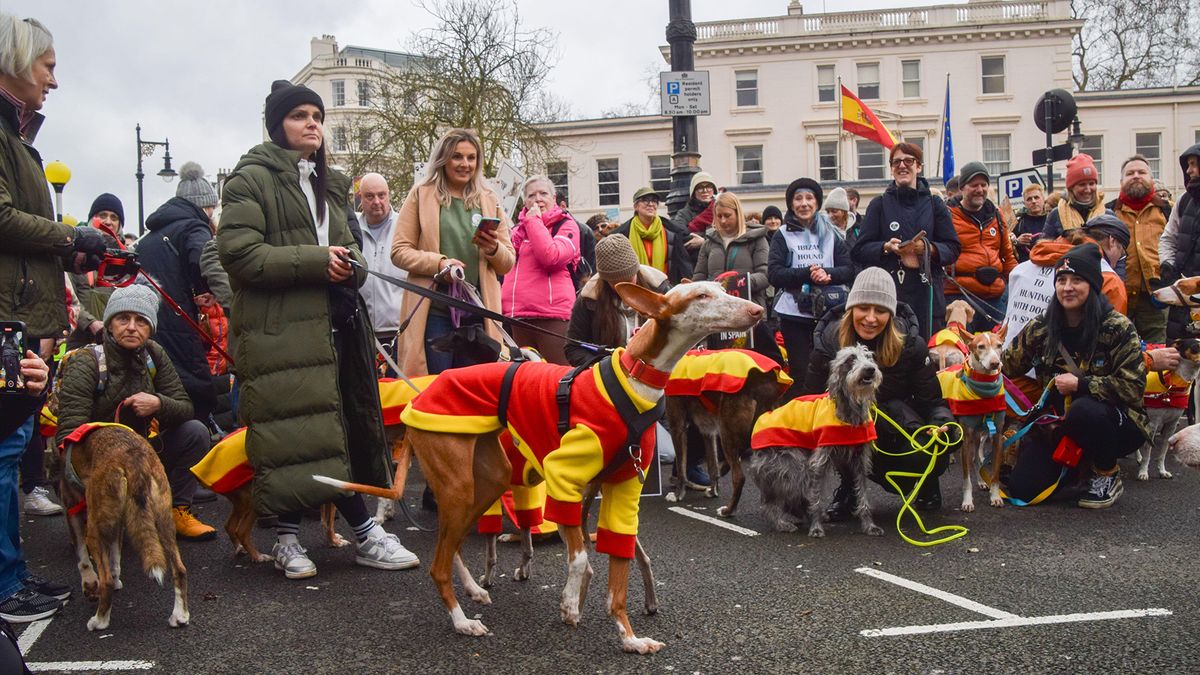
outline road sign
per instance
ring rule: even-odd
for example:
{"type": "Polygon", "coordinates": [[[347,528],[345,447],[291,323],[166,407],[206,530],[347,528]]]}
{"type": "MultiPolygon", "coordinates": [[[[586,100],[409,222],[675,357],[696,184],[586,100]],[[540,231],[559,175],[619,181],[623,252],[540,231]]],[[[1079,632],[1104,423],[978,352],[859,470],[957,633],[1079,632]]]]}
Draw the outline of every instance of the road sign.
{"type": "MultiPolygon", "coordinates": [[[[1065,143],[1053,147],[1053,157],[1052,161],[1064,161],[1070,159],[1072,155],[1073,149],[1071,143],[1065,143]]],[[[1047,165],[1046,152],[1045,148],[1037,150],[1033,151],[1032,156],[1032,163],[1036,165],[1047,165]]]]}
{"type": "Polygon", "coordinates": [[[1031,184],[1046,185],[1036,168],[1028,168],[1004,173],[997,177],[997,193],[1000,197],[1017,202],[1022,200],[1025,187],[1031,184]]]}
{"type": "Polygon", "coordinates": [[[711,115],[710,104],[708,71],[668,71],[660,73],[661,114],[669,116],[686,116],[711,115]]]}

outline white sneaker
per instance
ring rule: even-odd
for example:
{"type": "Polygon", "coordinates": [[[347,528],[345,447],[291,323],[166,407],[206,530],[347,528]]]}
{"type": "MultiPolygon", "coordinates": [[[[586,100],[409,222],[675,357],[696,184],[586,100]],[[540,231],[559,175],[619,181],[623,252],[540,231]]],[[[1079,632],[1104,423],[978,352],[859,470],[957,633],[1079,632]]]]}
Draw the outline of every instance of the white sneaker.
{"type": "Polygon", "coordinates": [[[24,513],[28,515],[48,516],[60,514],[63,510],[63,507],[51,500],[47,489],[39,486],[34,488],[31,492],[24,497],[23,506],[24,513]]]}
{"type": "Polygon", "coordinates": [[[307,557],[305,549],[299,543],[291,543],[284,545],[277,542],[273,545],[272,552],[275,568],[283,571],[287,579],[302,579],[315,576],[317,572],[315,564],[307,557]]]}
{"type": "Polygon", "coordinates": [[[419,566],[420,562],[417,556],[402,545],[395,534],[385,533],[380,536],[368,536],[366,541],[357,545],[356,563],[366,566],[386,570],[399,570],[413,568],[419,566]]]}

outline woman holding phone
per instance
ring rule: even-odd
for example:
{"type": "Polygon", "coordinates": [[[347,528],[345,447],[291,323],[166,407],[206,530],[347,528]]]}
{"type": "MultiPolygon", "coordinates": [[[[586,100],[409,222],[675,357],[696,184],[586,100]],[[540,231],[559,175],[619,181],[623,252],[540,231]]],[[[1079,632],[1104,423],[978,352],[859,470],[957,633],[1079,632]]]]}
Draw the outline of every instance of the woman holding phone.
{"type": "MultiPolygon", "coordinates": [[[[460,278],[478,288],[485,307],[494,312],[501,311],[500,275],[509,273],[516,259],[507,216],[503,213],[496,196],[485,183],[482,170],[482,147],[477,135],[468,129],[451,129],[436,143],[426,169],[426,176],[415,185],[405,199],[398,215],[391,251],[393,264],[409,272],[409,282],[428,287],[436,284],[440,290],[449,290],[449,278],[460,278]],[[439,274],[448,267],[453,269],[447,274],[439,274]]],[[[424,300],[416,293],[405,293],[400,319],[409,323],[398,339],[397,352],[398,363],[407,376],[437,374],[449,368],[470,365],[459,356],[427,348],[431,342],[457,329],[448,307],[424,300]]],[[[489,322],[485,330],[496,340],[500,339],[497,327],[489,322]]],[[[461,324],[482,323],[480,317],[467,315],[461,324]]]]}

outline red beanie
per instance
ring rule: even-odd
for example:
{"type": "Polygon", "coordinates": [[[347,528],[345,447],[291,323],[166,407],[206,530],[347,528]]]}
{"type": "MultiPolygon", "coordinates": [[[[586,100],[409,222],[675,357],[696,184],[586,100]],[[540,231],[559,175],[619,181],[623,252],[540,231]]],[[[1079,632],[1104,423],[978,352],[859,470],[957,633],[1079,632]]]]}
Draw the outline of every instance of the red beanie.
{"type": "Polygon", "coordinates": [[[1093,158],[1086,154],[1081,154],[1073,157],[1067,162],[1066,185],[1068,191],[1077,184],[1085,180],[1094,180],[1098,182],[1098,177],[1093,158]]]}

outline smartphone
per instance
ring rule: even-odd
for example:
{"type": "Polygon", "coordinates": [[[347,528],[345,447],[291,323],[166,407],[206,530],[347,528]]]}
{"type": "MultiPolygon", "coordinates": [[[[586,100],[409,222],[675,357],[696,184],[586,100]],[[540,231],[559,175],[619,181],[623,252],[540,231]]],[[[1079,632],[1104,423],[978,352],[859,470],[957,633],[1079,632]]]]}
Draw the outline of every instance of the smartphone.
{"type": "Polygon", "coordinates": [[[21,372],[20,362],[24,357],[27,351],[26,338],[26,327],[23,322],[15,321],[2,321],[0,325],[0,395],[7,394],[25,394],[25,382],[21,372]]]}
{"type": "Polygon", "coordinates": [[[476,226],[478,230],[486,230],[493,233],[499,226],[501,221],[496,218],[483,217],[479,219],[479,221],[476,226]]]}

